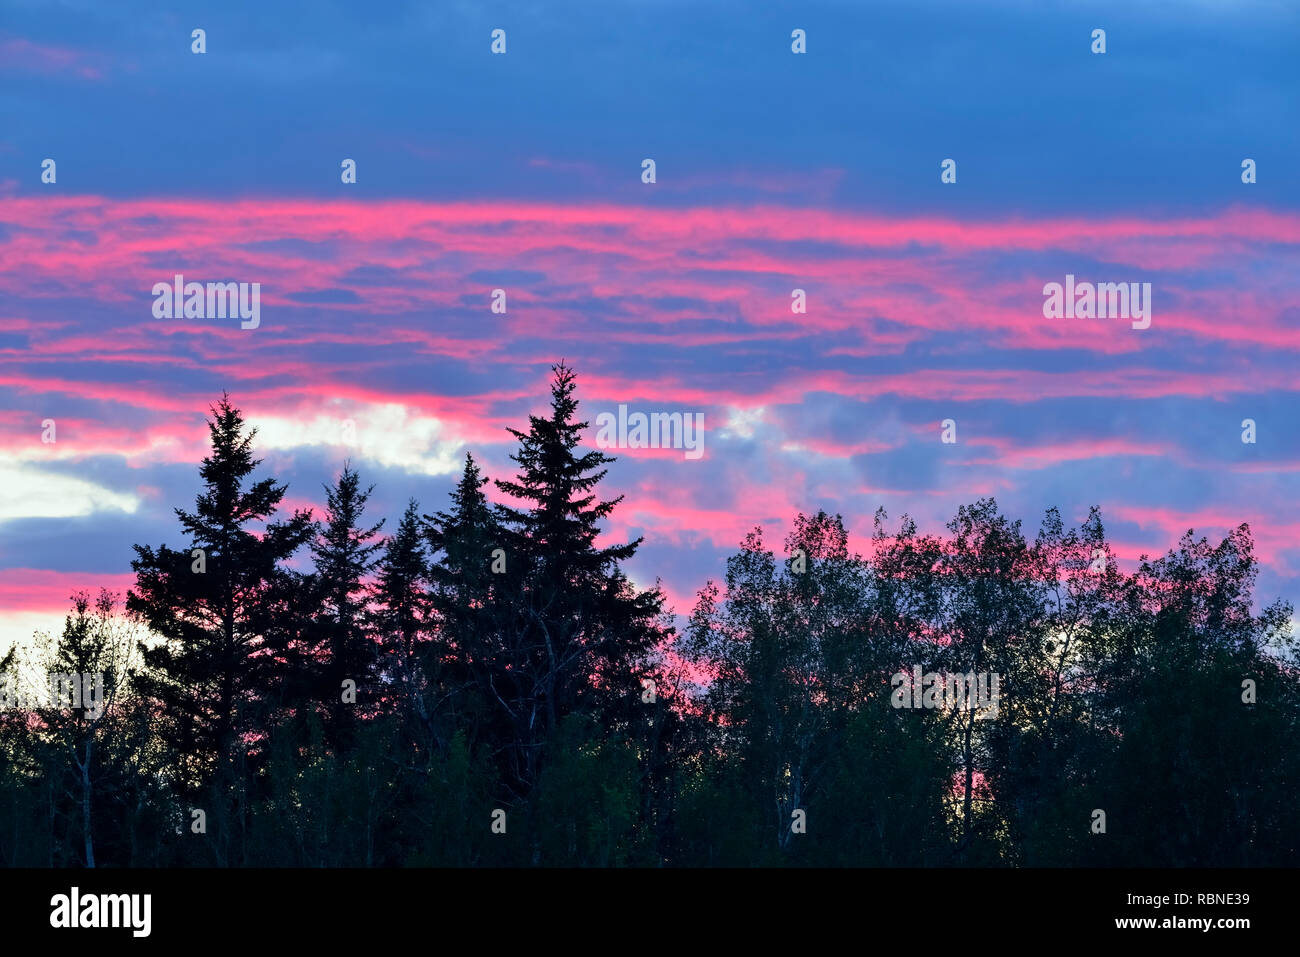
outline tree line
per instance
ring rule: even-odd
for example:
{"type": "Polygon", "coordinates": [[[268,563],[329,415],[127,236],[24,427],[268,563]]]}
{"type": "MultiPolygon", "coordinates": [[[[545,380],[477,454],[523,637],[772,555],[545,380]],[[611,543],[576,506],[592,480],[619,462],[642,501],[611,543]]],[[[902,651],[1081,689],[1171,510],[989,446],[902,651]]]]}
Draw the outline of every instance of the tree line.
{"type": "Polygon", "coordinates": [[[11,707],[0,710],[0,862],[7,866],[1257,866],[1300,862],[1300,815],[1296,814],[1300,696],[1289,605],[1254,607],[1257,564],[1245,524],[1216,544],[1188,533],[1166,554],[1121,572],[1095,508],[1077,529],[1049,510],[1033,540],[989,498],[962,506],[940,535],[877,512],[868,556],[852,553],[839,515],[799,514],[779,551],[755,528],[727,561],[724,581],[705,584],[680,630],[659,589],[638,589],[621,569],[641,543],[598,545],[601,526],[621,501],[598,492],[610,456],[582,448],[573,370],[555,366],[548,412],[514,431],[516,476],[489,481],[471,454],[444,510],[427,514],[412,500],[391,529],[366,514],[372,490],[349,464],[327,489],[323,516],[281,508],[287,486],[256,475],[255,434],[227,395],[214,405],[194,508],[177,510],[178,545],[136,545],[128,595],[77,593],[61,634],[0,660],[0,678],[10,689],[45,672],[104,675],[103,708],[11,707]],[[900,675],[997,675],[997,709],[897,706],[900,675]]]}

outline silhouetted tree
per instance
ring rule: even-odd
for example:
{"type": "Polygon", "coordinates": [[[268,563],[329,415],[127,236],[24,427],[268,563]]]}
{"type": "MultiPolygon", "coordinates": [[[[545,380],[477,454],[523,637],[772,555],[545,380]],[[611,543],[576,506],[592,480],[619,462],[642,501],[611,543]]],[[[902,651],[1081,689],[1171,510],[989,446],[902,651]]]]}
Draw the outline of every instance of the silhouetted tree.
{"type": "MultiPolygon", "coordinates": [[[[266,733],[269,708],[280,664],[262,647],[282,611],[273,597],[289,574],[282,564],[311,539],[314,528],[309,512],[297,511],[286,521],[271,521],[287,488],[270,478],[247,484],[259,462],[253,455],[254,428],[246,431],[242,415],[223,394],[209,423],[211,450],[199,469],[203,485],[193,511],[174,510],[189,541],[183,550],[135,545],[136,584],[128,595],[127,606],[163,641],[142,649],[144,667],[135,679],[140,694],[155,702],[157,732],[174,757],[177,783],[185,794],[196,794],[204,784],[215,783],[209,818],[225,821],[226,802],[242,797],[246,760],[256,738],[266,733]]],[[[220,862],[225,860],[225,845],[213,841],[220,862]]],[[[246,804],[230,809],[238,816],[246,812],[246,804]]]]}
{"type": "Polygon", "coordinates": [[[432,609],[429,591],[429,569],[417,503],[410,499],[393,535],[384,542],[382,554],[376,566],[371,619],[379,646],[381,674],[385,683],[388,709],[428,721],[429,717],[424,708],[425,679],[420,660],[430,638],[432,609]]]}
{"type": "Polygon", "coordinates": [[[358,474],[346,464],[335,485],[326,487],[327,500],[324,523],[312,546],[316,571],[310,582],[318,603],[314,619],[318,648],[317,672],[321,676],[317,690],[324,705],[327,742],[335,748],[347,748],[356,729],[359,711],[373,712],[380,690],[377,686],[379,647],[369,628],[368,591],[367,578],[376,561],[381,544],[376,538],[384,520],[368,528],[361,525],[361,519],[374,486],[362,489],[358,474]],[[352,682],[356,693],[355,701],[345,700],[343,688],[346,681],[352,682]]]}
{"type": "Polygon", "coordinates": [[[598,548],[599,523],[608,517],[623,497],[600,501],[594,491],[612,458],[599,451],[577,452],[586,423],[578,419],[573,371],[562,363],[554,366],[549,416],[530,416],[529,431],[509,430],[520,444],[512,458],[520,468],[515,480],[496,480],[497,488],[523,505],[502,507],[507,559],[517,563],[520,584],[504,642],[516,685],[500,700],[515,727],[517,779],[525,789],[536,780],[544,747],[565,715],[579,713],[598,717],[608,730],[626,729],[635,716],[646,657],[662,636],[657,623],[663,600],[659,591],[636,591],[621,570],[620,563],[634,556],[641,540],[598,548]]]}

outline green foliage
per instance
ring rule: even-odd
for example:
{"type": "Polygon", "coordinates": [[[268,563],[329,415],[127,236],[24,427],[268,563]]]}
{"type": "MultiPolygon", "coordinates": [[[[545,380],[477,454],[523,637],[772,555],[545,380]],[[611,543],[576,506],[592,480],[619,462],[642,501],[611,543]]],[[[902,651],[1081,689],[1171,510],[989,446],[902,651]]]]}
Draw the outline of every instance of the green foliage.
{"type": "Polygon", "coordinates": [[[546,866],[623,866],[652,863],[654,858],[648,835],[639,825],[638,770],[636,755],[625,742],[603,736],[591,720],[572,714],[562,721],[557,734],[548,747],[548,760],[525,812],[534,863],[546,866]]]}

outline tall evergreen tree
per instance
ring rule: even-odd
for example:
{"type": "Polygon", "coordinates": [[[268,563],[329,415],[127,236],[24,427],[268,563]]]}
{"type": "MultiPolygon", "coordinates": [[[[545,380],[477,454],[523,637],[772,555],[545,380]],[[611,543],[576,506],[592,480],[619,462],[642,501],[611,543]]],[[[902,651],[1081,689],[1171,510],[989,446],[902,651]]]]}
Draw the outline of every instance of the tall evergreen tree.
{"type": "Polygon", "coordinates": [[[270,478],[250,483],[250,475],[261,462],[252,455],[256,429],[246,429],[243,417],[224,393],[208,423],[211,447],[199,470],[203,485],[192,511],[174,510],[189,541],[183,550],[138,545],[132,565],[137,580],[126,604],[163,642],[141,649],[145,667],[135,679],[140,694],[156,702],[158,735],[176,757],[178,782],[183,792],[192,793],[208,782],[234,783],[247,755],[246,738],[265,731],[266,704],[273,695],[279,662],[264,649],[266,635],[275,629],[279,607],[273,596],[286,585],[283,563],[311,538],[314,528],[309,511],[296,511],[286,521],[271,521],[287,489],[270,478]]]}
{"type": "Polygon", "coordinates": [[[662,606],[661,592],[635,590],[619,566],[634,555],[642,539],[602,548],[596,546],[600,522],[610,515],[623,496],[601,502],[594,492],[613,458],[599,451],[577,452],[586,423],[578,419],[574,372],[561,362],[553,368],[550,415],[530,417],[529,431],[509,430],[520,443],[512,458],[520,468],[515,480],[496,480],[498,489],[522,503],[522,507],[502,507],[507,556],[518,565],[521,579],[513,617],[505,639],[518,683],[517,700],[504,702],[517,731],[519,776],[525,786],[535,780],[543,747],[567,713],[598,715],[611,730],[626,727],[640,703],[640,676],[648,653],[663,636],[656,620],[662,606]]]}
{"type": "Polygon", "coordinates": [[[321,657],[317,664],[321,678],[318,690],[325,707],[327,736],[331,746],[344,747],[350,743],[358,721],[358,709],[373,710],[378,672],[378,648],[368,628],[368,587],[366,579],[376,562],[381,543],[375,540],[384,521],[367,528],[360,521],[374,486],[362,489],[358,474],[346,463],[334,487],[326,487],[327,503],[324,523],[312,547],[315,564],[313,586],[317,598],[316,629],[321,657]],[[356,701],[344,700],[343,682],[352,681],[357,692],[356,701]]]}
{"type": "Polygon", "coordinates": [[[377,564],[371,618],[379,645],[381,675],[388,687],[388,700],[395,710],[419,697],[423,682],[419,659],[429,638],[431,608],[428,590],[429,568],[417,503],[413,498],[408,503],[395,531],[384,543],[382,555],[377,564]]]}
{"type": "Polygon", "coordinates": [[[488,482],[471,454],[467,454],[462,476],[450,495],[450,508],[425,517],[424,531],[433,557],[430,565],[431,601],[437,624],[437,638],[430,646],[425,665],[436,700],[453,711],[471,749],[484,739],[501,755],[512,755],[513,725],[509,719],[509,702],[521,700],[526,693],[504,638],[511,630],[511,618],[517,611],[518,558],[512,563],[505,554],[507,540],[496,510],[482,490],[488,482]]]}

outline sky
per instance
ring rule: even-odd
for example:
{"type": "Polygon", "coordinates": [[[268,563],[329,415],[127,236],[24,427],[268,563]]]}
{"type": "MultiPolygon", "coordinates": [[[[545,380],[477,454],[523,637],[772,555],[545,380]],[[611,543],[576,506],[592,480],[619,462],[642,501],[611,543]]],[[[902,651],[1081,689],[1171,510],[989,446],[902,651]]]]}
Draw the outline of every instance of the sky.
{"type": "Polygon", "coordinates": [[[821,2],[389,3],[59,3],[0,0],[0,645],[61,624],[74,588],[129,588],[133,543],[183,545],[173,508],[193,506],[209,406],[225,391],[259,431],[260,472],[288,482],[287,506],[318,506],[346,459],[375,487],[369,513],[394,525],[409,497],[440,510],[469,450],[495,479],[512,475],[510,428],[546,407],[552,363],[572,365],[592,448],[601,412],[702,414],[704,449],[615,449],[604,491],[626,496],[607,524],[608,542],[645,537],[627,572],[642,586],[658,579],[679,614],[756,524],[777,544],[799,511],[841,513],[855,548],[865,551],[877,507],[936,533],[960,505],[990,495],[1032,535],[1049,506],[1077,525],[1096,504],[1122,566],[1169,549],[1187,528],[1214,538],[1249,521],[1261,566],[1257,597],[1300,603],[1300,355],[1300,5],[1247,0],[1116,3],[821,2]],[[158,318],[152,289],[181,273],[187,281],[260,283],[259,326],[225,318],[158,318]],[[1150,327],[1119,317],[1046,316],[1044,287],[1082,281],[1150,284],[1150,327]],[[505,290],[506,312],[492,311],[493,289],[505,290]]]}

